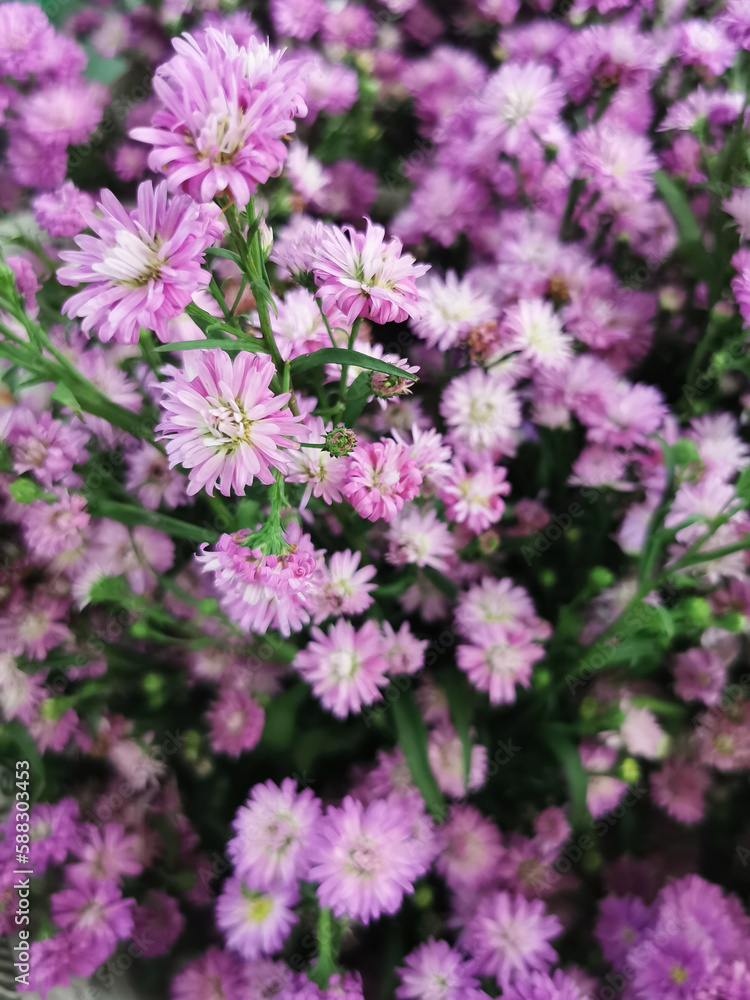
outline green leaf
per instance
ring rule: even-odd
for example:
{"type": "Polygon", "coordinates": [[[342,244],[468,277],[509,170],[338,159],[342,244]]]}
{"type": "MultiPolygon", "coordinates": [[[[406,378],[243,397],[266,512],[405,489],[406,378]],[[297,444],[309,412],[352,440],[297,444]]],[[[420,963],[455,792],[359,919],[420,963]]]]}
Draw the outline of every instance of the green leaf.
{"type": "Polygon", "coordinates": [[[345,348],[335,348],[331,347],[321,349],[310,354],[301,356],[291,360],[292,375],[327,364],[334,364],[350,366],[383,373],[415,381],[417,377],[392,364],[366,354],[345,348]]]}
{"type": "Polygon", "coordinates": [[[231,260],[241,267],[242,262],[240,257],[237,253],[222,248],[210,247],[205,251],[208,256],[219,257],[231,260]]]}
{"type": "Polygon", "coordinates": [[[548,743],[558,759],[566,775],[569,787],[571,804],[570,813],[571,822],[574,828],[579,828],[587,823],[588,813],[586,802],[586,795],[588,780],[587,774],[583,766],[578,749],[565,729],[559,726],[549,728],[547,735],[548,743]]]}
{"type": "Polygon", "coordinates": [[[69,409],[78,417],[82,419],[82,406],[70,386],[64,383],[58,383],[52,393],[52,398],[69,409]]]}
{"type": "Polygon", "coordinates": [[[372,393],[367,372],[362,372],[356,377],[347,390],[345,408],[342,416],[342,420],[346,427],[352,427],[360,415],[372,393]]]}
{"type": "Polygon", "coordinates": [[[472,743],[470,732],[474,698],[463,674],[454,668],[443,672],[437,681],[444,689],[448,698],[451,720],[461,741],[462,749],[464,776],[464,787],[468,789],[471,764],[472,743]]]}
{"type": "Polygon", "coordinates": [[[427,749],[428,735],[425,723],[411,692],[407,689],[392,704],[393,713],[398,742],[403,752],[413,780],[422,795],[428,810],[435,819],[442,819],[445,815],[445,802],[430,766],[427,749]]]}
{"type": "Polygon", "coordinates": [[[242,341],[226,339],[204,339],[165,344],[154,349],[158,352],[162,353],[177,352],[200,349],[208,349],[219,348],[229,352],[240,352],[247,349],[247,345],[242,341]]]}
{"type": "Polygon", "coordinates": [[[694,275],[704,281],[712,272],[712,259],[704,247],[701,230],[694,216],[685,193],[675,181],[661,171],[657,171],[653,176],[657,189],[670,211],[677,225],[680,237],[678,248],[692,268],[694,275]]]}
{"type": "Polygon", "coordinates": [[[0,725],[0,746],[7,743],[11,743],[15,749],[12,755],[7,749],[2,753],[2,757],[10,767],[11,760],[14,766],[16,761],[26,760],[29,765],[29,801],[34,802],[39,798],[45,788],[45,767],[35,741],[25,727],[17,719],[0,725]]]}
{"type": "Polygon", "coordinates": [[[105,517],[126,525],[143,525],[159,530],[173,537],[179,537],[195,542],[214,542],[218,537],[218,533],[210,528],[190,523],[171,516],[132,505],[93,497],[89,499],[89,507],[95,516],[105,517]]]}

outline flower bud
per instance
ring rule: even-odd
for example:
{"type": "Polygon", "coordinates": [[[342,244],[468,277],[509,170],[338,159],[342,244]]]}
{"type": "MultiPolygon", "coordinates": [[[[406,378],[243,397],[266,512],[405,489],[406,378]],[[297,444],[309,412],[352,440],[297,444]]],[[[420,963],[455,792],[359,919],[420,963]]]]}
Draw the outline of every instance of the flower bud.
{"type": "Polygon", "coordinates": [[[358,442],[356,435],[353,430],[346,428],[343,424],[339,426],[325,435],[325,442],[328,453],[334,457],[340,457],[348,455],[356,446],[358,442]]]}

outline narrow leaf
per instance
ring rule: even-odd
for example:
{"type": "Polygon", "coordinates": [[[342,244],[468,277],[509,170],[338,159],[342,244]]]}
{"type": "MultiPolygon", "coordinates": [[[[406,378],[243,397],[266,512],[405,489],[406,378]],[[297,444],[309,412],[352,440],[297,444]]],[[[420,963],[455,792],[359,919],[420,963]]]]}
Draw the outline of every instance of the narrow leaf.
{"type": "Polygon", "coordinates": [[[218,534],[211,529],[190,523],[168,515],[127,504],[105,499],[91,498],[88,504],[96,516],[105,517],[126,525],[143,525],[159,530],[171,536],[184,538],[196,542],[210,542],[218,539],[218,534]]]}
{"type": "Polygon", "coordinates": [[[571,823],[575,828],[579,828],[587,822],[588,812],[586,804],[586,795],[588,779],[577,748],[570,737],[562,728],[557,727],[547,734],[549,745],[557,757],[567,777],[569,787],[571,804],[571,823]]]}
{"type": "Polygon", "coordinates": [[[347,390],[345,407],[342,419],[346,427],[352,427],[360,415],[372,393],[369,383],[369,376],[367,372],[361,372],[354,380],[347,390]]]}
{"type": "Polygon", "coordinates": [[[428,810],[435,819],[442,819],[445,814],[445,803],[430,766],[427,749],[427,729],[411,691],[402,692],[392,705],[398,742],[403,752],[413,780],[422,795],[428,810]]]}
{"type": "Polygon", "coordinates": [[[462,747],[464,782],[464,787],[468,790],[471,764],[472,742],[470,734],[473,705],[473,695],[463,675],[456,668],[444,671],[439,678],[439,684],[445,690],[448,700],[451,720],[461,741],[462,747]]]}
{"type": "Polygon", "coordinates": [[[415,381],[417,377],[392,364],[366,354],[344,348],[337,348],[329,347],[293,359],[291,366],[293,375],[313,368],[329,364],[345,365],[383,373],[415,381]]]}
{"type": "Polygon", "coordinates": [[[234,262],[239,266],[241,266],[241,259],[237,253],[222,248],[210,247],[205,251],[208,256],[225,258],[234,262]]]}

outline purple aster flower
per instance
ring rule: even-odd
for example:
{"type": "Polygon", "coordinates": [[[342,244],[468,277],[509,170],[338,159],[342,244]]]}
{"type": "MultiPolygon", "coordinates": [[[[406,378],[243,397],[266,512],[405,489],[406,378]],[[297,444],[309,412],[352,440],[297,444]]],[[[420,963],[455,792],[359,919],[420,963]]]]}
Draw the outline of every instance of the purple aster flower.
{"type": "Polygon", "coordinates": [[[494,976],[503,990],[519,978],[527,976],[532,971],[544,971],[558,957],[548,942],[562,931],[562,926],[555,916],[548,915],[541,900],[528,901],[523,895],[506,892],[495,892],[481,900],[465,929],[465,942],[475,959],[477,968],[482,974],[494,976]]]}
{"type": "Polygon", "coordinates": [[[89,213],[93,212],[95,205],[94,200],[88,193],[79,191],[71,181],[67,180],[61,187],[54,191],[37,195],[33,200],[32,204],[36,221],[43,228],[53,237],[72,237],[77,235],[86,227],[89,213]]]}
{"type": "Polygon", "coordinates": [[[582,1000],[583,994],[578,984],[561,970],[557,970],[551,975],[544,972],[532,972],[526,977],[517,979],[510,987],[503,991],[503,997],[509,1000],[582,1000]]]}
{"type": "Polygon", "coordinates": [[[8,76],[20,82],[44,68],[50,44],[54,44],[55,34],[53,27],[39,6],[22,2],[9,2],[0,6],[0,77],[8,76]]]}
{"type": "Polygon", "coordinates": [[[494,871],[501,857],[503,850],[500,834],[496,825],[472,806],[465,805],[452,807],[446,822],[439,830],[440,852],[436,862],[436,868],[455,892],[472,891],[486,884],[487,872],[494,871]]]}
{"type": "Polygon", "coordinates": [[[80,480],[72,466],[84,463],[88,457],[86,446],[89,439],[88,432],[71,424],[66,425],[55,419],[47,411],[37,417],[29,410],[23,409],[18,415],[7,437],[12,453],[15,471],[19,474],[31,471],[42,485],[48,488],[55,486],[80,487],[80,480]]]}
{"type": "Polygon", "coordinates": [[[607,896],[599,905],[599,918],[595,931],[596,937],[602,949],[605,958],[617,968],[625,964],[629,950],[641,942],[653,925],[654,917],[652,910],[640,899],[634,896],[619,897],[615,896],[607,896]]]}
{"type": "Polygon", "coordinates": [[[318,31],[327,12],[327,8],[323,0],[270,0],[269,10],[275,31],[279,36],[299,39],[304,41],[308,40],[318,31]]]}
{"type": "Polygon", "coordinates": [[[709,882],[697,875],[689,875],[665,886],[657,898],[658,914],[657,926],[676,927],[680,929],[679,938],[683,941],[699,941],[704,950],[718,955],[722,963],[745,957],[747,942],[750,938],[750,921],[736,896],[724,894],[719,886],[709,882]]]}
{"type": "Polygon", "coordinates": [[[119,940],[129,938],[133,929],[132,898],[123,898],[116,884],[108,881],[95,881],[77,877],[74,883],[51,896],[51,912],[53,920],[63,930],[75,935],[85,954],[85,964],[89,972],[78,971],[78,975],[89,975],[112,954],[119,940]]]}
{"type": "Polygon", "coordinates": [[[246,960],[253,960],[263,955],[270,955],[282,946],[297,919],[292,908],[298,899],[297,886],[277,886],[270,890],[262,891],[253,884],[237,877],[232,877],[225,884],[221,895],[216,904],[216,923],[224,935],[228,947],[246,960]]]}
{"type": "Polygon", "coordinates": [[[672,817],[683,823],[696,823],[701,821],[705,812],[704,796],[711,784],[710,774],[704,767],[676,757],[665,761],[660,770],[651,774],[651,789],[654,802],[665,810],[672,817]]]}
{"type": "Polygon", "coordinates": [[[249,882],[265,888],[281,883],[290,885],[298,878],[306,879],[309,869],[309,843],[319,819],[321,810],[320,802],[309,788],[297,793],[296,782],[286,777],[280,787],[270,781],[255,785],[246,804],[239,809],[232,824],[235,835],[227,844],[227,853],[234,865],[235,873],[249,882]]]}
{"type": "Polygon", "coordinates": [[[366,806],[347,795],[339,808],[330,807],[319,824],[311,852],[313,863],[309,879],[319,883],[318,895],[321,905],[330,907],[336,916],[346,916],[367,923],[385,913],[394,914],[401,905],[405,893],[413,893],[415,879],[425,873],[429,866],[429,854],[424,845],[413,839],[411,830],[412,810],[399,799],[378,800],[366,806]]]}
{"type": "Polygon", "coordinates": [[[369,705],[382,698],[381,689],[386,687],[388,664],[383,655],[383,642],[376,623],[368,620],[358,631],[348,620],[340,619],[329,627],[327,635],[315,626],[311,631],[311,639],[306,648],[296,654],[293,666],[310,685],[323,706],[339,718],[359,712],[363,705],[369,705]]]}
{"type": "Polygon", "coordinates": [[[210,725],[209,737],[213,751],[235,757],[254,748],[260,740],[263,730],[265,718],[264,709],[244,691],[226,688],[221,690],[219,696],[206,715],[210,725]]]}
{"type": "Polygon", "coordinates": [[[685,701],[697,700],[707,705],[719,705],[727,676],[727,668],[717,653],[712,649],[694,648],[676,656],[674,670],[675,680],[675,693],[685,701]]]}
{"type": "Polygon", "coordinates": [[[72,494],[62,491],[59,500],[49,503],[42,500],[36,501],[29,505],[25,512],[22,527],[27,546],[32,554],[47,561],[52,558],[65,554],[71,555],[81,548],[87,540],[87,531],[90,520],[85,497],[78,494],[72,494]]]}
{"type": "Polygon", "coordinates": [[[404,966],[397,970],[402,981],[395,994],[399,1000],[478,1000],[483,995],[478,989],[478,980],[472,972],[472,967],[458,950],[453,949],[446,941],[431,938],[406,957],[404,966]]]}
{"type": "Polygon", "coordinates": [[[174,371],[171,378],[160,385],[164,418],[156,430],[166,442],[171,467],[182,465],[189,469],[188,495],[193,495],[203,488],[211,495],[217,486],[224,497],[234,493],[243,495],[256,478],[267,485],[274,482],[274,470],[289,471],[288,449],[297,449],[305,428],[299,426],[302,416],[295,416],[286,408],[291,393],[274,394],[269,385],[276,371],[272,359],[248,351],[231,355],[218,349],[190,352],[182,371],[174,371]]]}
{"type": "Polygon", "coordinates": [[[527,144],[544,142],[548,130],[556,121],[565,101],[564,87],[555,79],[551,68],[541,63],[509,63],[503,66],[489,78],[477,105],[476,140],[478,154],[488,157],[491,153],[503,152],[509,155],[517,155],[527,144]]]}
{"type": "Polygon", "coordinates": [[[64,312],[71,317],[81,317],[83,331],[95,329],[101,340],[130,344],[138,343],[141,327],[155,331],[161,341],[169,341],[167,321],[181,314],[196,292],[209,286],[210,273],[202,267],[205,249],[222,236],[222,227],[217,221],[218,208],[197,206],[190,197],[179,195],[169,200],[165,181],[154,187],[150,180],[138,187],[136,208],[128,213],[111,192],[103,190],[99,206],[103,219],[88,213],[86,221],[97,236],[82,235],[76,238],[80,251],[63,251],[60,256],[70,264],[57,272],[58,279],[62,285],[87,284],[87,288],[73,295],[64,305],[64,312]]]}
{"type": "Polygon", "coordinates": [[[366,317],[377,323],[400,322],[416,314],[419,300],[416,279],[429,271],[429,265],[415,263],[411,255],[402,253],[402,243],[395,236],[385,243],[385,229],[366,218],[367,228],[364,233],[356,231],[352,226],[344,226],[343,230],[333,226],[324,227],[320,236],[320,243],[316,246],[312,269],[319,288],[318,293],[325,311],[336,309],[343,313],[349,326],[359,317],[366,317]]]}
{"type": "Polygon", "coordinates": [[[686,937],[682,934],[669,935],[664,931],[656,931],[653,940],[648,939],[628,953],[628,961],[635,972],[632,981],[634,991],[639,1000],[695,1000],[702,989],[709,985],[718,966],[718,959],[705,948],[700,934],[686,937]]]}
{"type": "Polygon", "coordinates": [[[85,824],[81,830],[82,836],[72,852],[80,859],[77,864],[69,866],[68,871],[78,877],[83,876],[91,880],[102,880],[116,882],[124,876],[136,876],[142,871],[143,865],[138,857],[140,841],[136,835],[126,833],[124,828],[118,823],[105,823],[100,828],[92,824],[85,824]]]}
{"type": "Polygon", "coordinates": [[[245,964],[234,955],[211,946],[202,956],[190,962],[172,981],[170,989],[170,1000],[248,1000],[245,964]]]}
{"type": "Polygon", "coordinates": [[[163,106],[155,115],[152,127],[134,128],[130,136],[155,147],[149,155],[149,166],[155,173],[165,173],[171,190],[184,189],[197,201],[209,202],[218,194],[230,193],[238,205],[244,207],[258,186],[280,172],[288,151],[281,138],[294,131],[294,116],[305,116],[304,82],[295,65],[252,36],[242,46],[226,33],[208,27],[200,43],[188,34],[172,41],[177,55],[158,69],[153,87],[163,106]]]}
{"type": "Polygon", "coordinates": [[[73,798],[66,798],[55,804],[39,803],[33,806],[30,812],[29,853],[30,860],[36,874],[41,875],[50,864],[59,864],[64,861],[69,851],[74,850],[77,835],[76,822],[78,815],[78,803],[73,798]]]}

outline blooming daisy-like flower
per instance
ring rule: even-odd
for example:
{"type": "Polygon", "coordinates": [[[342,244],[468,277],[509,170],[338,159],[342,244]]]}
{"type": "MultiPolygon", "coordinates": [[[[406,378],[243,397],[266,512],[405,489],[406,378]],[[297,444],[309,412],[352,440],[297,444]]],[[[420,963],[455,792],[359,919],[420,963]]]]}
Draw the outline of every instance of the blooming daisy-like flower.
{"type": "Polygon", "coordinates": [[[21,409],[7,436],[11,449],[15,473],[32,472],[39,482],[47,488],[57,485],[75,487],[80,485],[80,478],[73,471],[73,465],[84,463],[88,457],[86,447],[89,437],[88,431],[53,419],[50,413],[46,412],[37,417],[29,410],[21,409]]]}
{"type": "Polygon", "coordinates": [[[41,500],[35,501],[27,508],[22,525],[25,540],[32,553],[47,560],[65,553],[73,553],[84,544],[90,517],[86,509],[87,505],[85,497],[63,491],[59,499],[49,504],[41,500]]]}
{"type": "Polygon", "coordinates": [[[445,878],[449,886],[456,892],[475,890],[487,882],[487,872],[494,871],[503,852],[500,833],[496,825],[471,805],[452,806],[446,823],[439,829],[440,853],[436,862],[437,869],[445,878]]]}
{"type": "Polygon", "coordinates": [[[207,714],[210,727],[209,739],[215,752],[236,756],[255,747],[261,738],[265,719],[265,710],[244,691],[227,688],[223,689],[207,714]]]}
{"type": "Polygon", "coordinates": [[[303,533],[298,522],[293,522],[280,534],[278,554],[267,553],[257,545],[243,543],[253,537],[246,528],[232,535],[223,534],[212,551],[204,546],[196,558],[206,572],[212,573],[224,607],[228,615],[244,628],[261,633],[271,627],[276,627],[285,635],[298,630],[310,619],[308,604],[314,592],[314,580],[319,554],[313,547],[310,537],[303,533]]]}
{"type": "Polygon", "coordinates": [[[39,193],[32,201],[35,221],[53,237],[76,237],[87,225],[88,213],[93,212],[95,204],[93,198],[87,193],[78,190],[72,181],[66,180],[61,187],[52,192],[39,193]]]}
{"type": "Polygon", "coordinates": [[[465,929],[465,940],[475,959],[477,968],[482,974],[494,976],[503,990],[517,979],[526,976],[533,971],[544,971],[558,957],[549,942],[563,930],[557,917],[547,914],[543,902],[539,900],[528,901],[523,895],[501,891],[494,893],[482,899],[465,929]]]}
{"type": "Polygon", "coordinates": [[[475,471],[470,471],[460,462],[455,460],[453,464],[453,474],[451,482],[446,483],[440,490],[440,497],[446,505],[446,516],[452,521],[465,524],[470,531],[479,534],[501,519],[505,508],[503,497],[510,493],[511,486],[506,480],[507,470],[503,467],[496,467],[488,464],[475,471]]]}
{"type": "Polygon", "coordinates": [[[482,627],[472,634],[472,645],[460,645],[457,649],[457,663],[478,690],[488,692],[491,704],[508,704],[516,701],[516,685],[529,688],[533,664],[544,657],[544,650],[532,640],[529,630],[522,626],[512,627],[494,624],[482,627]]]}
{"type": "Polygon", "coordinates": [[[565,101],[564,87],[556,81],[549,66],[531,62],[519,64],[511,62],[503,66],[490,77],[479,100],[476,132],[480,137],[478,142],[483,150],[516,155],[529,143],[543,142],[545,133],[556,121],[565,101]]]}
{"type": "Polygon", "coordinates": [[[473,745],[471,749],[468,781],[465,774],[462,741],[455,729],[450,723],[444,722],[431,731],[428,743],[428,758],[439,787],[445,795],[455,798],[464,798],[469,791],[475,791],[482,787],[486,779],[487,769],[487,752],[485,746],[473,745]]]}
{"type": "Polygon", "coordinates": [[[481,452],[511,453],[514,449],[513,432],[521,424],[521,412],[518,398],[501,376],[476,368],[452,380],[443,392],[439,410],[451,430],[451,439],[464,450],[475,455],[481,452]]]}
{"type": "Polygon", "coordinates": [[[265,889],[280,883],[290,885],[298,878],[306,878],[309,868],[309,842],[320,816],[321,809],[319,801],[309,788],[298,793],[294,780],[286,777],[280,787],[270,781],[255,785],[246,804],[239,809],[232,824],[236,836],[229,841],[227,852],[234,865],[235,873],[248,882],[265,889]]]}
{"type": "Polygon", "coordinates": [[[574,142],[574,152],[582,174],[590,179],[591,185],[614,205],[617,199],[646,199],[652,194],[654,187],[652,176],[659,168],[659,163],[647,138],[621,127],[615,128],[610,124],[601,122],[577,133],[574,142]]]}
{"type": "Polygon", "coordinates": [[[372,521],[382,519],[390,522],[407,502],[417,496],[422,480],[422,475],[414,461],[410,456],[407,447],[389,439],[384,441],[370,442],[358,445],[348,458],[347,479],[342,488],[342,493],[360,515],[372,521]]]}
{"type": "Polygon", "coordinates": [[[698,648],[694,648],[677,655],[674,668],[675,680],[675,692],[685,701],[697,700],[707,705],[716,705],[720,703],[723,689],[726,682],[727,672],[726,666],[714,650],[698,648]]]}
{"type": "Polygon", "coordinates": [[[423,848],[414,841],[411,834],[411,810],[398,799],[378,800],[366,806],[346,795],[340,808],[330,807],[319,824],[317,836],[311,849],[313,861],[310,878],[319,883],[318,895],[321,905],[330,907],[337,917],[346,916],[367,923],[385,913],[394,914],[401,905],[404,894],[412,892],[414,880],[425,873],[429,865],[423,848]]]}
{"type": "Polygon", "coordinates": [[[507,346],[511,350],[518,350],[534,365],[541,368],[560,368],[572,354],[571,339],[563,330],[562,324],[550,303],[540,298],[522,299],[507,312],[504,322],[507,333],[511,336],[507,346]]]}
{"type": "Polygon", "coordinates": [[[110,191],[103,190],[98,207],[102,217],[86,213],[86,222],[96,235],[81,235],[76,238],[80,251],[61,251],[60,256],[69,265],[59,269],[56,276],[62,285],[87,285],[67,300],[62,310],[70,317],[81,317],[83,331],[94,329],[101,340],[130,344],[138,343],[141,327],[154,331],[161,341],[169,341],[167,321],[181,314],[196,292],[209,286],[210,274],[203,268],[204,250],[222,236],[222,226],[217,222],[218,208],[198,206],[189,196],[181,195],[169,200],[164,181],[155,187],[149,180],[138,187],[136,208],[128,213],[110,191]]]}
{"type": "Polygon", "coordinates": [[[459,951],[451,947],[446,941],[431,938],[406,957],[404,966],[397,970],[402,984],[396,989],[396,997],[400,1000],[476,1000],[483,995],[478,989],[478,981],[467,962],[459,951]]]}
{"type": "Polygon", "coordinates": [[[294,131],[294,117],[306,114],[303,79],[293,64],[252,36],[241,47],[230,34],[208,27],[199,43],[188,34],[172,41],[176,55],[158,69],[152,85],[163,107],[155,114],[152,126],[133,129],[130,137],[153,146],[147,163],[154,172],[166,174],[170,190],[184,189],[194,200],[205,203],[226,192],[243,208],[258,186],[279,173],[288,152],[281,138],[294,131]]]}
{"type": "Polygon", "coordinates": [[[651,791],[654,802],[675,819],[684,823],[696,823],[701,821],[705,812],[704,796],[711,783],[711,779],[707,770],[701,766],[675,756],[664,762],[660,770],[651,774],[651,791]]]}
{"type": "Polygon", "coordinates": [[[381,626],[383,638],[382,654],[388,665],[388,671],[391,675],[404,674],[413,674],[419,671],[424,664],[424,655],[429,644],[428,640],[419,640],[412,633],[408,623],[403,621],[397,633],[388,621],[382,621],[381,626]]]}
{"type": "Polygon", "coordinates": [[[616,966],[624,964],[629,950],[643,939],[644,935],[653,925],[654,915],[651,909],[640,899],[634,896],[619,897],[609,896],[602,900],[599,906],[599,918],[595,931],[596,937],[607,960],[616,966]]]}
{"type": "Polygon", "coordinates": [[[312,688],[322,705],[339,718],[361,711],[362,705],[369,705],[381,698],[380,689],[387,686],[386,672],[389,667],[382,654],[382,638],[375,622],[369,620],[357,631],[350,622],[342,619],[330,626],[327,635],[315,626],[311,631],[311,640],[306,648],[297,653],[293,665],[312,688]]]}
{"type": "Polygon", "coordinates": [[[171,981],[171,1000],[247,1000],[246,965],[233,954],[212,946],[200,957],[192,961],[171,981]]]}
{"type": "Polygon", "coordinates": [[[487,293],[476,287],[469,277],[458,278],[455,272],[449,271],[443,279],[436,275],[430,275],[419,283],[420,305],[418,314],[412,319],[411,326],[417,336],[425,340],[429,346],[444,351],[452,347],[469,335],[470,331],[481,324],[495,320],[498,311],[487,293]]]}
{"type": "Polygon", "coordinates": [[[447,568],[446,559],[454,554],[455,548],[452,536],[447,526],[439,520],[435,511],[429,508],[423,510],[413,505],[401,511],[391,523],[387,535],[389,546],[386,559],[393,565],[402,566],[413,564],[421,567],[430,566],[442,572],[447,568]]]}
{"type": "Polygon", "coordinates": [[[443,436],[433,428],[423,429],[414,423],[410,429],[411,440],[407,441],[394,429],[392,435],[398,444],[406,446],[410,456],[423,476],[423,481],[420,491],[422,496],[430,496],[442,485],[450,479],[452,450],[444,442],[443,436]]]}
{"type": "Polygon", "coordinates": [[[357,317],[366,317],[377,323],[400,322],[417,313],[419,300],[416,279],[429,271],[429,265],[417,264],[411,255],[402,253],[402,242],[395,237],[386,243],[384,229],[367,218],[367,230],[362,233],[347,225],[343,230],[333,226],[324,227],[320,235],[320,242],[316,248],[312,268],[318,287],[318,295],[326,312],[336,309],[345,315],[347,324],[351,325],[357,317]]]}
{"type": "Polygon", "coordinates": [[[72,885],[52,895],[50,900],[52,920],[63,930],[72,933],[87,952],[90,970],[89,975],[111,954],[119,940],[130,937],[133,927],[132,908],[135,900],[128,898],[123,898],[116,884],[110,881],[102,880],[92,881],[81,877],[72,885]]]}
{"type": "Polygon", "coordinates": [[[714,474],[728,480],[746,466],[750,457],[750,447],[739,437],[737,420],[731,413],[725,411],[693,418],[688,436],[695,442],[702,463],[708,474],[714,474]]]}
{"type": "Polygon", "coordinates": [[[585,994],[579,983],[561,970],[557,970],[551,975],[541,972],[533,972],[522,978],[517,979],[502,993],[506,1000],[583,1000],[585,994]]]}
{"type": "MultiPolygon", "coordinates": [[[[293,288],[277,303],[278,314],[271,313],[270,321],[281,357],[286,360],[329,346],[330,342],[326,326],[314,296],[306,288],[293,288]]],[[[328,316],[329,321],[333,326],[338,324],[339,316],[328,316]]]]}
{"type": "Polygon", "coordinates": [[[233,876],[225,884],[223,891],[216,904],[215,915],[217,925],[223,933],[228,947],[246,960],[251,961],[263,955],[270,955],[281,947],[297,919],[292,908],[297,903],[298,893],[296,884],[290,886],[278,885],[267,891],[263,891],[254,884],[233,876]]]}
{"type": "MultiPolygon", "coordinates": [[[[307,505],[311,496],[322,499],[328,504],[341,502],[341,489],[345,480],[347,464],[341,456],[334,456],[324,447],[302,447],[287,456],[289,461],[289,471],[285,478],[289,482],[306,484],[300,506],[303,510],[307,505]]],[[[309,416],[304,420],[304,428],[307,434],[307,443],[311,445],[326,445],[326,430],[330,433],[333,429],[331,422],[325,429],[321,417],[309,416]]]]}
{"type": "Polygon", "coordinates": [[[183,370],[160,385],[165,416],[157,428],[166,445],[171,468],[180,464],[189,469],[188,495],[193,495],[203,488],[211,495],[216,486],[225,497],[233,493],[243,495],[256,478],[268,485],[274,482],[274,470],[289,471],[289,460],[285,450],[299,448],[298,439],[306,433],[299,425],[300,417],[285,409],[291,393],[274,394],[269,387],[276,370],[270,358],[241,351],[232,359],[225,351],[216,349],[191,352],[183,370]]]}
{"type": "Polygon", "coordinates": [[[659,946],[649,949],[634,949],[627,958],[634,969],[633,987],[639,997],[658,997],[662,1000],[690,1000],[701,995],[701,991],[709,985],[719,965],[717,957],[705,943],[700,934],[686,936],[682,933],[669,935],[663,930],[655,935],[659,946]]]}
{"type": "Polygon", "coordinates": [[[138,857],[139,840],[135,835],[126,833],[124,828],[118,823],[105,823],[100,828],[93,824],[85,824],[83,841],[72,849],[79,860],[77,864],[68,867],[69,874],[83,875],[93,880],[106,880],[117,881],[123,876],[137,876],[144,868],[138,857]]]}
{"type": "Polygon", "coordinates": [[[360,567],[361,553],[348,550],[341,552],[333,553],[320,569],[316,582],[316,591],[312,598],[315,609],[315,621],[320,622],[330,615],[338,616],[342,614],[353,615],[360,614],[369,608],[373,600],[370,595],[376,585],[371,582],[376,574],[376,568],[372,565],[360,567]]]}
{"type": "Polygon", "coordinates": [[[155,510],[161,505],[172,508],[185,501],[186,487],[183,476],[169,467],[168,459],[163,452],[144,441],[136,450],[126,455],[127,469],[125,480],[126,489],[137,496],[142,505],[150,510],[155,510]]]}

